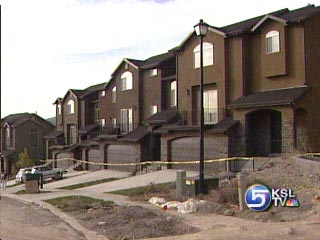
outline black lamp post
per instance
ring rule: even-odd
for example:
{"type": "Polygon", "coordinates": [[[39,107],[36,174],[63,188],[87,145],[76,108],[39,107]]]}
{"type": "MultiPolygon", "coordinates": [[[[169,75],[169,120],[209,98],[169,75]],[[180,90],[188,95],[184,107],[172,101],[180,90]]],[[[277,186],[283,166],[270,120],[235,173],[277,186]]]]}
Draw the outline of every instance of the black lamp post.
{"type": "Polygon", "coordinates": [[[203,83],[204,79],[203,74],[203,37],[206,36],[208,29],[208,24],[207,24],[201,19],[199,23],[198,24],[194,26],[195,31],[198,37],[200,37],[200,164],[199,168],[200,186],[200,193],[205,194],[204,175],[204,116],[203,95],[203,83]]]}

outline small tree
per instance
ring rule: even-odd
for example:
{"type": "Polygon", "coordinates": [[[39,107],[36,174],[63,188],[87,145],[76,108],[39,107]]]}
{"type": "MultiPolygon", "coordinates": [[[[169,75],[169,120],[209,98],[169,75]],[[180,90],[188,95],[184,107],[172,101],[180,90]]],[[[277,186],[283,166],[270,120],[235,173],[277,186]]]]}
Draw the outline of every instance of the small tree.
{"type": "Polygon", "coordinates": [[[17,167],[20,168],[32,167],[35,163],[36,162],[32,159],[30,157],[28,153],[26,148],[24,148],[24,152],[20,153],[19,155],[19,159],[16,164],[17,167]]]}

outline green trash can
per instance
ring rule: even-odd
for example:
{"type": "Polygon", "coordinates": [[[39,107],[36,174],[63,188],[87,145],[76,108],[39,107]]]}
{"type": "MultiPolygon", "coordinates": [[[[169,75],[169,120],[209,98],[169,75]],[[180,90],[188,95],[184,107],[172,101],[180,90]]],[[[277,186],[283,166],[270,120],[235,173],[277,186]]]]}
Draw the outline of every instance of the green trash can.
{"type": "Polygon", "coordinates": [[[39,187],[41,179],[41,173],[27,173],[29,174],[25,174],[25,180],[26,192],[29,193],[39,193],[39,187]]]}

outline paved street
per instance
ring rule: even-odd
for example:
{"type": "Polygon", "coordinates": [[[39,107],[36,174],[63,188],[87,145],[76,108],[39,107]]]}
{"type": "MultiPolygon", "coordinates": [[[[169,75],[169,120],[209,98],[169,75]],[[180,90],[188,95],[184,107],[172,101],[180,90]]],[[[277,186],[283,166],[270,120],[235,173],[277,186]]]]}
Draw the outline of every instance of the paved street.
{"type": "Polygon", "coordinates": [[[34,204],[26,204],[3,196],[0,201],[0,240],[43,240],[54,240],[58,239],[75,240],[80,240],[85,239],[83,235],[76,231],[71,227],[59,218],[47,210],[34,204]]]}

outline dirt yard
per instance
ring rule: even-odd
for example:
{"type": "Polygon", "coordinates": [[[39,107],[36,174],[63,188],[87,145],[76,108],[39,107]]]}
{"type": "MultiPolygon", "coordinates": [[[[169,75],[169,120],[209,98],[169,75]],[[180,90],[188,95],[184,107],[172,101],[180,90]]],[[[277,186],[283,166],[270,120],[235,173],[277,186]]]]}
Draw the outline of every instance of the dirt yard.
{"type": "Polygon", "coordinates": [[[179,217],[166,216],[157,211],[153,211],[139,206],[120,206],[116,205],[111,202],[106,202],[85,197],[74,196],[74,197],[61,198],[49,200],[47,201],[76,218],[82,225],[91,230],[104,235],[111,240],[120,240],[138,239],[153,238],[167,236],[172,236],[198,232],[199,230],[183,223],[179,217]]]}
{"type": "MultiPolygon", "coordinates": [[[[271,207],[268,211],[262,212],[254,212],[248,209],[240,212],[238,205],[238,196],[237,179],[233,178],[230,180],[222,180],[221,189],[210,190],[209,194],[204,196],[197,196],[196,199],[202,199],[207,200],[207,204],[203,205],[198,209],[197,214],[204,214],[213,213],[223,215],[229,210],[233,211],[233,216],[245,219],[254,220],[260,222],[283,222],[299,220],[308,218],[320,213],[320,199],[316,200],[315,197],[320,194],[320,173],[316,175],[301,174],[299,169],[290,164],[290,158],[280,157],[275,158],[261,159],[263,161],[270,160],[262,170],[258,171],[248,171],[246,174],[247,187],[259,183],[269,186],[271,188],[291,188],[296,196],[300,203],[300,207],[295,208],[283,207],[271,207]]],[[[169,201],[177,200],[182,201],[187,200],[187,197],[183,198],[176,198],[175,184],[168,184],[159,186],[151,186],[143,191],[138,191],[137,194],[129,194],[131,201],[144,202],[154,196],[161,197],[169,201]]]]}
{"type": "Polygon", "coordinates": [[[50,212],[34,204],[26,204],[4,197],[2,197],[0,201],[0,239],[3,240],[54,240],[58,239],[73,240],[84,240],[85,238],[83,235],[77,232],[71,227],[50,212]]]}

